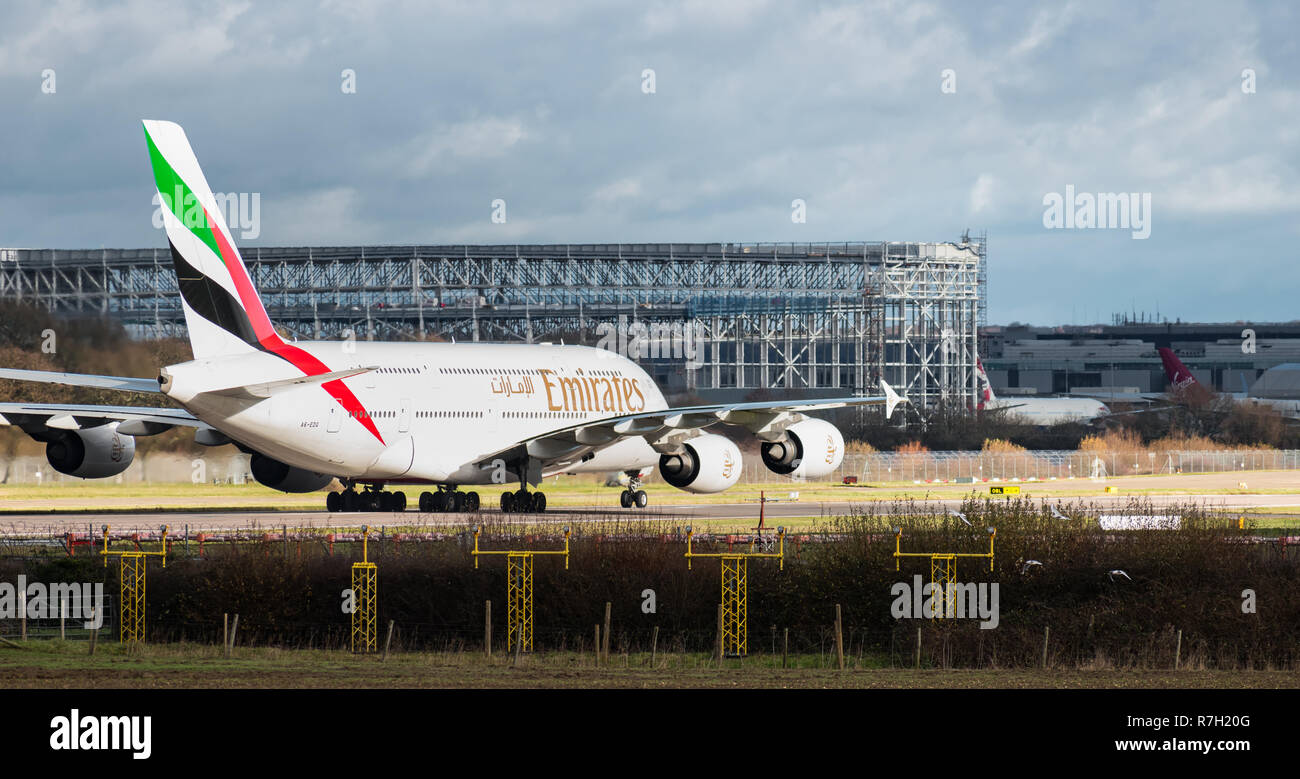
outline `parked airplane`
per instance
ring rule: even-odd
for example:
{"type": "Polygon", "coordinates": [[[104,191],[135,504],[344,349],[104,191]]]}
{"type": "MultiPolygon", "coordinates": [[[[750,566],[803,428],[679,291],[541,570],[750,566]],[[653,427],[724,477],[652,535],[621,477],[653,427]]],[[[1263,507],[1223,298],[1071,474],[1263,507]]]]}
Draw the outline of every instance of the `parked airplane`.
{"type": "MultiPolygon", "coordinates": [[[[1170,392],[1181,402],[1199,406],[1220,395],[1202,384],[1182,362],[1170,348],[1161,347],[1157,349],[1170,385],[1170,392]]],[[[1244,386],[1241,394],[1222,393],[1236,405],[1261,406],[1272,408],[1289,419],[1300,419],[1300,401],[1294,397],[1284,398],[1260,396],[1260,385],[1269,383],[1262,378],[1251,391],[1244,386]]],[[[1264,375],[1269,376],[1294,366],[1283,365],[1272,368],[1264,375]]],[[[1297,374],[1290,372],[1288,377],[1292,378],[1297,374]]]]}
{"type": "Polygon", "coordinates": [[[977,360],[977,371],[980,384],[980,399],[977,410],[1005,410],[1008,415],[1031,424],[1044,426],[1068,422],[1092,422],[1111,413],[1106,405],[1092,398],[1072,397],[1026,397],[1013,399],[997,398],[994,394],[990,381],[982,365],[982,361],[977,360]]]}
{"type": "Polygon", "coordinates": [[[723,403],[670,408],[656,384],[636,363],[607,350],[581,346],[287,341],[275,332],[181,126],[168,122],[143,122],[194,360],[162,368],[155,379],[2,369],[2,378],[167,395],[183,408],[0,403],[0,423],[13,424],[46,446],[47,459],[57,471],[97,479],[121,473],[132,463],[136,436],[153,435],[179,425],[195,428],[195,441],[210,446],[232,443],[251,456],[251,472],[260,483],[287,492],[314,492],[338,478],[346,489],[328,494],[327,510],[404,510],[406,494],[387,490],[391,484],[437,485],[418,498],[421,511],[478,510],[478,492],[461,492],[462,485],[520,485],[499,498],[502,511],[545,511],[545,493],[527,489],[556,473],[624,471],[629,477],[620,505],[644,507],[649,499],[640,485],[644,467],[658,466],[666,483],[689,492],[714,494],[738,483],[742,455],[731,439],[705,430],[719,423],[744,427],[761,439],[761,461],[774,473],[815,479],[833,471],[842,460],[845,445],[837,427],[804,412],[855,405],[883,405],[887,418],[903,399],[882,381],[882,396],[790,401],[723,403]]]}
{"type": "Polygon", "coordinates": [[[1174,353],[1171,349],[1164,347],[1158,347],[1157,352],[1161,358],[1166,377],[1169,382],[1169,392],[1182,401],[1199,404],[1211,399],[1215,394],[1201,384],[1174,353]]]}

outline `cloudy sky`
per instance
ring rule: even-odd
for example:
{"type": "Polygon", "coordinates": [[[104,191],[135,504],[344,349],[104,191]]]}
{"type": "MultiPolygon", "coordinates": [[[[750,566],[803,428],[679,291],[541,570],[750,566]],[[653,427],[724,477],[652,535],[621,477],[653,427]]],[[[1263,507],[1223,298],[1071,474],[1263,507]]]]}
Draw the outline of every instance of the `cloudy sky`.
{"type": "Polygon", "coordinates": [[[990,322],[1084,323],[1134,308],[1185,320],[1300,320],[1300,50],[1300,13],[1292,3],[1130,2],[1001,3],[664,1],[328,2],[291,8],[246,2],[7,3],[0,13],[0,247],[153,247],[166,242],[152,224],[153,185],[139,119],[169,119],[183,124],[214,190],[260,195],[260,235],[241,246],[397,243],[954,240],[968,227],[989,237],[990,322]],[[1149,193],[1149,238],[1135,240],[1132,229],[1047,229],[1044,199],[1068,187],[1078,194],[1149,193]],[[506,201],[506,223],[492,222],[494,199],[506,201]],[[792,221],[793,200],[806,202],[806,222],[792,221]],[[345,69],[355,74],[355,92],[345,91],[345,69]]]}

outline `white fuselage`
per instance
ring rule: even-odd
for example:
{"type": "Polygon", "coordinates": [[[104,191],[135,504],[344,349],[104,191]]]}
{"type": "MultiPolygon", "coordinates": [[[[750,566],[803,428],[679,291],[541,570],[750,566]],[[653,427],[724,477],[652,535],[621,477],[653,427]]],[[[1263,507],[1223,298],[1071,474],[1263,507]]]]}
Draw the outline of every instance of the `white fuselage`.
{"type": "MultiPolygon", "coordinates": [[[[294,342],[333,372],[376,365],[379,369],[341,380],[357,401],[341,403],[327,382],[273,387],[259,394],[256,385],[302,375],[302,371],[275,355],[263,353],[199,360],[165,369],[172,378],[165,391],[201,420],[235,440],[284,463],[315,472],[359,480],[483,484],[501,481],[501,466],[485,467],[480,461],[544,433],[623,414],[667,409],[660,389],[637,364],[607,350],[578,346],[473,344],[334,342],[294,342]],[[248,387],[252,392],[225,389],[248,387]]],[[[639,436],[605,447],[588,460],[562,470],[606,472],[657,464],[658,454],[639,436]]]]}
{"type": "Polygon", "coordinates": [[[1006,415],[1034,425],[1050,425],[1068,422],[1088,422],[1110,413],[1108,408],[1098,400],[1086,398],[1017,398],[996,398],[985,403],[984,409],[1006,409],[1006,415]]]}
{"type": "Polygon", "coordinates": [[[1290,399],[1259,397],[1234,397],[1234,402],[1238,405],[1269,408],[1277,412],[1285,418],[1294,419],[1300,418],[1300,400],[1290,399]]]}

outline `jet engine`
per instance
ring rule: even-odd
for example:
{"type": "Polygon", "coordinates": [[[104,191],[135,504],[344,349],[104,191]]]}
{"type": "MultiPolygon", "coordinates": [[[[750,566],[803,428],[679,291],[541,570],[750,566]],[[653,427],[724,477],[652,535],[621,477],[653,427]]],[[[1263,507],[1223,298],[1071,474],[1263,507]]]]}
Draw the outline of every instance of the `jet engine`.
{"type": "Polygon", "coordinates": [[[254,453],[250,460],[251,471],[255,479],[263,485],[288,493],[301,493],[312,492],[323,488],[331,482],[334,477],[291,466],[259,453],[254,453]]]}
{"type": "Polygon", "coordinates": [[[665,454],[660,457],[659,468],[664,479],[672,486],[693,493],[715,493],[723,491],[735,485],[740,477],[742,462],[741,453],[735,444],[723,436],[712,434],[704,434],[683,443],[683,450],[677,454],[665,454]]]}
{"type": "Polygon", "coordinates": [[[83,478],[102,478],[120,474],[128,468],[133,460],[135,445],[135,437],[117,432],[117,423],[113,423],[100,426],[75,430],[51,430],[46,439],[46,459],[55,470],[68,475],[83,478]]]}
{"type": "Polygon", "coordinates": [[[764,442],[761,447],[761,455],[764,465],[772,472],[783,475],[796,475],[806,478],[818,479],[832,473],[842,462],[844,451],[843,436],[835,426],[823,420],[809,418],[789,426],[784,432],[784,436],[776,441],[764,442]]]}

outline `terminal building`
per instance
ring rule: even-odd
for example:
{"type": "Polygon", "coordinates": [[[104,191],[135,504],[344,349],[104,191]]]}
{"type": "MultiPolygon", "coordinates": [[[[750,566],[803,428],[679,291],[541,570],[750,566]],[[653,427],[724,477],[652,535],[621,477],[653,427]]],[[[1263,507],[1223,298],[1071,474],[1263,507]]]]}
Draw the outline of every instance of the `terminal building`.
{"type": "Polygon", "coordinates": [[[1203,385],[1218,391],[1264,397],[1281,397],[1272,391],[1286,384],[1300,361],[1300,322],[1274,323],[1136,323],[1122,320],[1110,325],[1043,327],[1019,326],[993,326],[982,328],[980,341],[984,365],[997,394],[1058,394],[1069,393],[1119,397],[1133,393],[1162,393],[1168,387],[1157,347],[1170,347],[1203,385]]]}

